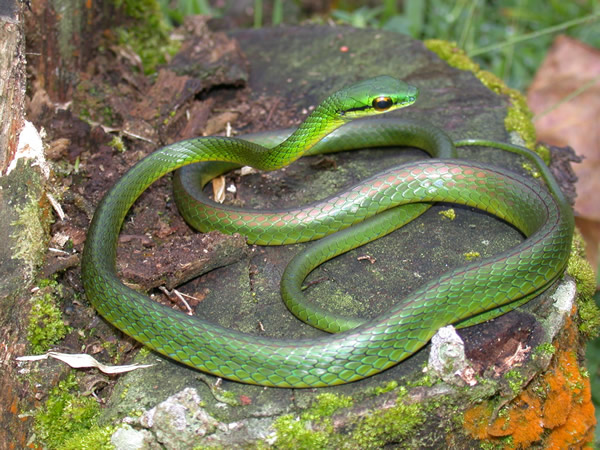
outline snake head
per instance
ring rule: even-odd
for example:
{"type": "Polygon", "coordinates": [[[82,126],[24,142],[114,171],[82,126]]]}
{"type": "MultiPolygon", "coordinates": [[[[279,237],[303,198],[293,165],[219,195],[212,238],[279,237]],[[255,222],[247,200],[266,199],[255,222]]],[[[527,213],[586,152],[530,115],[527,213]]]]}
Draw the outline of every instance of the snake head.
{"type": "Polygon", "coordinates": [[[357,118],[388,112],[411,105],[415,102],[418,96],[418,89],[398,79],[388,76],[380,76],[362,81],[339,91],[335,94],[336,110],[343,120],[351,120],[357,118]]]}

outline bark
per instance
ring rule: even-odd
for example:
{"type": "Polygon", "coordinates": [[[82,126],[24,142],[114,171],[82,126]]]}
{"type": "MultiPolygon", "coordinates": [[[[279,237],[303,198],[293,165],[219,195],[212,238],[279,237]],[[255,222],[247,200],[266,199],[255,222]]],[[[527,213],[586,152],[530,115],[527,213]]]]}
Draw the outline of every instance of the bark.
{"type": "Polygon", "coordinates": [[[0,4],[0,212],[0,293],[0,383],[3,387],[0,392],[0,448],[21,448],[25,446],[27,435],[27,420],[22,420],[17,416],[22,412],[21,391],[23,385],[15,380],[15,368],[12,360],[15,354],[20,354],[24,349],[23,340],[24,326],[18,311],[24,307],[24,301],[19,295],[27,285],[28,268],[26,261],[13,259],[14,255],[13,246],[15,242],[13,235],[18,226],[12,224],[18,219],[15,209],[24,204],[25,200],[21,193],[26,193],[28,188],[17,181],[22,173],[31,171],[27,168],[20,167],[9,176],[5,175],[16,154],[20,133],[24,123],[25,90],[26,86],[25,65],[24,5],[16,0],[9,0],[0,4]]]}
{"type": "Polygon", "coordinates": [[[23,21],[23,11],[22,4],[15,0],[9,0],[0,4],[0,150],[0,173],[4,173],[17,150],[18,134],[23,125],[26,81],[25,70],[25,47],[23,21]]]}

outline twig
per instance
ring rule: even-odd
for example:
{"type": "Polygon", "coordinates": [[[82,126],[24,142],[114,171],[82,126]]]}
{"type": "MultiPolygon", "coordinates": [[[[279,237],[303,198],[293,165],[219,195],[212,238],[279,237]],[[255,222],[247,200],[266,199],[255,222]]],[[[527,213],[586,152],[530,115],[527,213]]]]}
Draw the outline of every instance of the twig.
{"type": "Polygon", "coordinates": [[[304,290],[305,290],[311,286],[328,280],[328,277],[322,277],[307,283],[301,287],[302,292],[304,290]]]}
{"type": "Polygon", "coordinates": [[[213,384],[210,378],[203,374],[198,374],[197,377],[198,379],[206,384],[214,398],[218,401],[226,404],[232,406],[240,406],[240,401],[232,397],[230,392],[220,390],[220,386],[222,382],[222,378],[217,378],[216,382],[213,384]]]}
{"type": "Polygon", "coordinates": [[[367,260],[372,264],[373,264],[376,262],[376,258],[373,257],[369,255],[364,255],[362,256],[358,256],[357,259],[358,261],[367,260]]]}
{"type": "Polygon", "coordinates": [[[61,221],[65,219],[66,215],[62,207],[58,201],[48,192],[46,192],[46,196],[61,221]]]}
{"type": "Polygon", "coordinates": [[[187,310],[187,314],[191,316],[192,314],[193,316],[193,311],[189,304],[188,303],[183,297],[181,293],[175,289],[169,292],[169,290],[164,286],[159,286],[159,290],[160,290],[166,295],[169,297],[174,294],[178,299],[180,301],[183,303],[187,310]]]}

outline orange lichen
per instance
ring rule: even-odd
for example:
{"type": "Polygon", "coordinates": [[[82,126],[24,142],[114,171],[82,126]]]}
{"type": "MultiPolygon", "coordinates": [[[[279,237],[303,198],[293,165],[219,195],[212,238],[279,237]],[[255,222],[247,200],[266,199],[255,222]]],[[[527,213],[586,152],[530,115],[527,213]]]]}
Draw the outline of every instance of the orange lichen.
{"type": "Polygon", "coordinates": [[[464,427],[468,434],[476,439],[507,446],[505,448],[525,448],[536,442],[541,442],[546,449],[576,448],[592,442],[595,423],[594,408],[591,401],[591,391],[589,379],[582,374],[574,350],[578,342],[576,326],[569,317],[558,345],[559,349],[555,355],[549,368],[538,382],[533,382],[495,417],[490,404],[479,404],[464,412],[464,427]],[[500,440],[510,436],[510,441],[500,440]]]}
{"type": "Polygon", "coordinates": [[[487,428],[489,424],[489,419],[492,414],[492,408],[490,404],[484,403],[475,406],[465,411],[463,417],[463,425],[467,432],[473,437],[480,440],[488,438],[487,428]]]}
{"type": "Polygon", "coordinates": [[[511,436],[513,444],[518,447],[525,447],[534,442],[539,440],[544,430],[539,415],[541,404],[541,399],[524,390],[512,403],[508,410],[508,414],[499,417],[488,426],[487,431],[490,436],[497,437],[511,436]]]}
{"type": "Polygon", "coordinates": [[[561,370],[554,370],[546,373],[544,379],[548,386],[547,400],[544,404],[542,419],[545,427],[553,429],[566,423],[568,416],[571,411],[572,401],[572,394],[569,389],[564,376],[561,370]]]}
{"type": "MultiPolygon", "coordinates": [[[[593,441],[593,429],[596,423],[593,405],[591,399],[591,389],[589,379],[582,376],[578,367],[575,355],[571,352],[565,351],[560,354],[559,366],[565,381],[562,387],[550,392],[567,389],[570,393],[568,411],[563,421],[559,413],[556,418],[547,413],[557,410],[561,406],[549,407],[550,395],[546,403],[544,414],[549,421],[547,427],[553,429],[546,442],[547,448],[551,449],[568,448],[593,441]],[[553,428],[549,425],[553,423],[557,424],[553,428]]],[[[563,403],[563,407],[567,412],[567,404],[563,403]]]]}

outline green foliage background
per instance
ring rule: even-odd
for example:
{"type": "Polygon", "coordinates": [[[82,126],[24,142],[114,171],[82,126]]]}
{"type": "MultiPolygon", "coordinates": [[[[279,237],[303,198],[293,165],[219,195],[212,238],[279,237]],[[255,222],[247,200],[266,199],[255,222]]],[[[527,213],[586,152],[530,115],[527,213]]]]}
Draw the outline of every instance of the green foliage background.
{"type": "MultiPolygon", "coordinates": [[[[302,21],[326,23],[331,20],[361,28],[367,27],[376,28],[407,34],[418,39],[440,39],[454,41],[485,69],[493,72],[505,81],[511,88],[522,89],[527,87],[556,34],[560,32],[567,34],[589,45],[600,48],[600,0],[505,0],[374,0],[368,1],[346,0],[331,1],[329,11],[317,15],[309,13],[306,0],[247,0],[253,13],[252,25],[256,27],[302,21]]],[[[204,14],[216,17],[227,16],[243,2],[232,0],[211,1],[207,0],[158,0],[164,14],[174,23],[181,23],[184,17],[191,14],[204,14]]]]}

